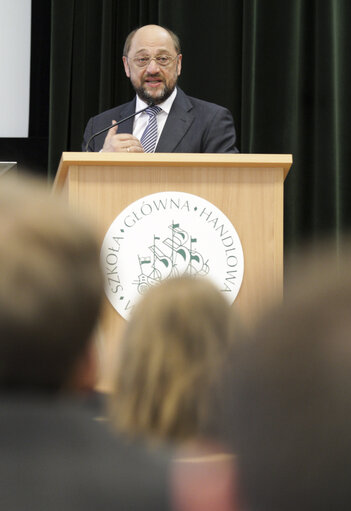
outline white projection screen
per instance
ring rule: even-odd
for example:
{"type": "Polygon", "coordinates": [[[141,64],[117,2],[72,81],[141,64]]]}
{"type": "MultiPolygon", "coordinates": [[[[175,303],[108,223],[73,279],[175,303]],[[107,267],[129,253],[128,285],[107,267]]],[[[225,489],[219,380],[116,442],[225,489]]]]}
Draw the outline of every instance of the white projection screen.
{"type": "Polygon", "coordinates": [[[0,137],[7,138],[28,137],[29,113],[30,79],[31,22],[31,0],[0,0],[0,67],[1,71],[0,90],[0,137]]]}

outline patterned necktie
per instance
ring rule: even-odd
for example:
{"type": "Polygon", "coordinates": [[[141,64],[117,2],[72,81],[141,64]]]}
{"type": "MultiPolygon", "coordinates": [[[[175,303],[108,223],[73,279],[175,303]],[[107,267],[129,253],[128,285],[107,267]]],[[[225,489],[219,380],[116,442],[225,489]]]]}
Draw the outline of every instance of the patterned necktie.
{"type": "Polygon", "coordinates": [[[158,134],[157,127],[157,121],[156,117],[158,113],[163,109],[157,106],[153,106],[146,109],[145,111],[149,116],[149,120],[146,128],[142,136],[140,141],[143,147],[145,152],[151,153],[155,151],[156,143],[158,134]]]}

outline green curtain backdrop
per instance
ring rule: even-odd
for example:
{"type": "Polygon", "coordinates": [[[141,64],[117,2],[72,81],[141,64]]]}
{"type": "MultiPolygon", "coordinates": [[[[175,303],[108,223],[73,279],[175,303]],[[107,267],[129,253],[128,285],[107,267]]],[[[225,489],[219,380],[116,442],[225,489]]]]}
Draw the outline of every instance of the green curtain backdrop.
{"type": "Polygon", "coordinates": [[[351,189],[349,135],[351,124],[351,69],[349,64],[351,39],[349,28],[351,20],[351,2],[346,0],[219,0],[215,2],[205,0],[52,0],[52,12],[49,165],[51,177],[56,172],[61,151],[80,151],[83,130],[89,117],[133,98],[133,92],[124,74],[121,58],[124,39],[132,28],[149,23],[162,24],[174,30],[182,39],[183,67],[180,85],[188,94],[227,106],[233,113],[238,134],[238,145],[242,153],[293,153],[294,163],[285,183],[285,241],[288,248],[298,247],[303,240],[316,240],[323,235],[333,235],[336,248],[341,237],[351,226],[351,189]]]}

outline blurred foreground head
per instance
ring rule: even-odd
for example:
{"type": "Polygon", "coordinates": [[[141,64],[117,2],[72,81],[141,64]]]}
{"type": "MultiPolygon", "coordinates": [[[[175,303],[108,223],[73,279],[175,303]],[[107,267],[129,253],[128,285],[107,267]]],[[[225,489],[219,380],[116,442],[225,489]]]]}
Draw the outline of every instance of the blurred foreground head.
{"type": "Polygon", "coordinates": [[[291,271],[283,305],[261,321],[253,335],[236,344],[224,388],[227,415],[224,421],[224,428],[237,456],[238,484],[244,509],[259,511],[278,511],[349,509],[351,498],[351,253],[349,241],[341,245],[338,255],[329,245],[322,244],[312,253],[306,254],[291,271]]]}
{"type": "Polygon", "coordinates": [[[0,390],[30,390],[57,391],[74,383],[74,373],[86,353],[99,312],[102,295],[102,282],[99,266],[99,252],[97,242],[87,226],[56,198],[49,193],[44,185],[32,179],[22,177],[17,181],[1,180],[0,193],[0,390]]]}
{"type": "Polygon", "coordinates": [[[183,277],[164,281],[147,292],[135,308],[122,340],[114,394],[112,402],[112,413],[119,429],[132,436],[140,436],[155,440],[185,441],[209,434],[210,408],[210,390],[218,374],[229,347],[228,333],[229,305],[218,289],[206,279],[196,279],[183,277]]]}

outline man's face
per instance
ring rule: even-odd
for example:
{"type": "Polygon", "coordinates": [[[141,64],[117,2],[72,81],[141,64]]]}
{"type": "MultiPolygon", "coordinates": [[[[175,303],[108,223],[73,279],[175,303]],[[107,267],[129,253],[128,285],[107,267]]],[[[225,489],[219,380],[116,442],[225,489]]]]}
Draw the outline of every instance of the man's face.
{"type": "Polygon", "coordinates": [[[176,85],[178,77],[181,71],[181,63],[182,55],[177,55],[172,39],[168,33],[160,27],[151,25],[142,28],[137,31],[132,40],[131,46],[127,57],[123,57],[124,66],[127,77],[129,77],[134,88],[139,97],[146,102],[151,102],[159,104],[166,100],[172,93],[176,85]],[[167,66],[161,66],[154,60],[150,60],[147,66],[143,67],[138,66],[135,59],[154,57],[160,56],[165,57],[165,56],[173,58],[167,66]]]}

